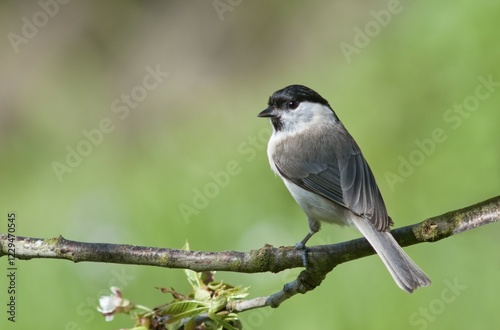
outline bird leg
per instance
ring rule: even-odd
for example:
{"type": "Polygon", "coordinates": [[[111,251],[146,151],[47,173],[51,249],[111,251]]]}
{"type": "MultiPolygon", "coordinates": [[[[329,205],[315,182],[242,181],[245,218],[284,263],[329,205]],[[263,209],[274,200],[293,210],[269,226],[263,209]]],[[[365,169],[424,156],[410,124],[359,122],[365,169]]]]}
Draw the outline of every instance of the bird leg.
{"type": "Polygon", "coordinates": [[[313,231],[310,231],[301,241],[295,244],[295,248],[302,251],[302,261],[305,268],[308,268],[307,252],[307,248],[305,245],[310,238],[317,232],[313,231]]]}

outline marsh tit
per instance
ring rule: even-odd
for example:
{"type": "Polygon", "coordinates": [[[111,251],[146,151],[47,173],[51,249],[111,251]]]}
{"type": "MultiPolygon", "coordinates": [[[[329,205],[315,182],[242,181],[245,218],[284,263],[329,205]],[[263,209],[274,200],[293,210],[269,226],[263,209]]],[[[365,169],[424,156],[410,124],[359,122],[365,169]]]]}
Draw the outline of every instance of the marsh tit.
{"type": "Polygon", "coordinates": [[[297,246],[304,249],[306,243],[320,228],[321,221],[343,225],[354,225],[365,237],[380,257],[399,287],[410,293],[416,288],[429,285],[431,281],[427,276],[407,255],[389,232],[389,227],[393,224],[388,214],[382,197],[372,172],[355,141],[346,129],[326,100],[316,92],[302,85],[290,85],[274,93],[269,99],[267,108],[259,113],[259,117],[269,118],[273,128],[273,132],[268,144],[268,156],[272,170],[282,179],[291,194],[307,216],[310,231],[297,246]]]}

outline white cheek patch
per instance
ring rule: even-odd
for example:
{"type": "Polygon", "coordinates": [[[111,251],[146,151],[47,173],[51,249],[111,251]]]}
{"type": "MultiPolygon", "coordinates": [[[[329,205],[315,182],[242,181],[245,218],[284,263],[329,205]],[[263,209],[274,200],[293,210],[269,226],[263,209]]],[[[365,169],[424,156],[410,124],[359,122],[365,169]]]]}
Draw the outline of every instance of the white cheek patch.
{"type": "Polygon", "coordinates": [[[302,102],[296,109],[292,110],[283,111],[280,115],[282,123],[283,123],[282,130],[275,132],[275,137],[283,137],[298,134],[308,129],[311,129],[317,123],[334,119],[332,111],[329,107],[318,103],[302,102]]]}

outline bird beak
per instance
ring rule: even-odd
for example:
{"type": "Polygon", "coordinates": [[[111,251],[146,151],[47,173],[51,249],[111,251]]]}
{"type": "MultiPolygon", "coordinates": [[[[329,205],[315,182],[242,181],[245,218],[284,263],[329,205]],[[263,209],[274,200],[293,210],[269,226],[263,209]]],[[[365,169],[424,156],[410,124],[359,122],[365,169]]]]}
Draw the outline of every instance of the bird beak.
{"type": "Polygon", "coordinates": [[[271,106],[266,109],[262,111],[258,114],[258,117],[271,117],[271,118],[276,116],[276,113],[272,110],[275,110],[271,106]]]}

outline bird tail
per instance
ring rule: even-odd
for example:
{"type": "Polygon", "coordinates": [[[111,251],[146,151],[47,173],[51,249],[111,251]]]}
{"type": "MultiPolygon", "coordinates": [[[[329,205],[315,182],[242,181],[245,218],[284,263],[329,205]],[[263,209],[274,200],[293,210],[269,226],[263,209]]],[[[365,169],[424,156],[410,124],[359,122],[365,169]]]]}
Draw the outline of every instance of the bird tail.
{"type": "Polygon", "coordinates": [[[417,266],[403,250],[389,232],[382,232],[378,231],[370,224],[368,220],[354,215],[350,217],[352,222],[365,237],[380,257],[395,281],[400,288],[410,293],[417,288],[430,285],[431,281],[425,273],[417,266]]]}

